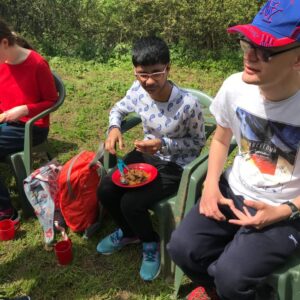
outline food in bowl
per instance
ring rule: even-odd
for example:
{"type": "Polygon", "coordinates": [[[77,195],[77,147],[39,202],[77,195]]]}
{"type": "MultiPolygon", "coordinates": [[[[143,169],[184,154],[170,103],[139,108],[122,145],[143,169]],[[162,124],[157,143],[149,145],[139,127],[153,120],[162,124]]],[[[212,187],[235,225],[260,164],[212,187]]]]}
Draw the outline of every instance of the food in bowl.
{"type": "Polygon", "coordinates": [[[129,185],[136,185],[140,184],[144,182],[149,178],[149,174],[145,171],[140,169],[129,169],[128,172],[126,172],[124,176],[125,177],[121,176],[120,180],[124,182],[129,185]],[[122,179],[123,177],[123,181],[122,179]]]}

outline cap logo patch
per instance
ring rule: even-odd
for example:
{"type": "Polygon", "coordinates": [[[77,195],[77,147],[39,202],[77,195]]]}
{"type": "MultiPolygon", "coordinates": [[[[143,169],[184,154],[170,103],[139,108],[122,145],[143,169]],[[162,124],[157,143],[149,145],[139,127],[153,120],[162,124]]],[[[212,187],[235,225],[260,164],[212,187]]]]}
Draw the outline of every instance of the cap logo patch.
{"type": "Polygon", "coordinates": [[[283,11],[283,9],[279,7],[281,3],[281,1],[275,0],[269,0],[267,4],[263,7],[260,13],[262,16],[263,14],[263,21],[268,22],[266,23],[271,23],[272,21],[272,17],[276,14],[283,11]]]}

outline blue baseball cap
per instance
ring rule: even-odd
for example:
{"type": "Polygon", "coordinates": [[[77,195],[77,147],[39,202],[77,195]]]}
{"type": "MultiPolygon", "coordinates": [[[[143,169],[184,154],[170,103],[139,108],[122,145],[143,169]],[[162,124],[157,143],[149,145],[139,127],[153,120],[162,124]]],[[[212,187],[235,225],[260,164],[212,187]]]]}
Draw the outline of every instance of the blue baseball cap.
{"type": "Polygon", "coordinates": [[[227,29],[228,33],[237,33],[241,34],[255,44],[264,47],[281,47],[293,43],[297,41],[300,42],[300,0],[269,0],[260,10],[251,24],[239,25],[234,26],[227,29]]]}

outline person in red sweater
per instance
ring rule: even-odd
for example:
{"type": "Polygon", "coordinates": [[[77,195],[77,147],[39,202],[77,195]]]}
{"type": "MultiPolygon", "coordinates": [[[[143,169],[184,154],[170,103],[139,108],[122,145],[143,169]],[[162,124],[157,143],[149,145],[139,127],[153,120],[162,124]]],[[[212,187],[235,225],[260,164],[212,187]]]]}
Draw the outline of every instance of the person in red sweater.
{"type": "MultiPolygon", "coordinates": [[[[58,98],[54,80],[51,71],[47,62],[41,55],[34,51],[26,41],[18,37],[10,29],[4,21],[0,19],[0,160],[9,154],[19,151],[23,149],[25,125],[26,121],[48,108],[54,105],[58,98]]],[[[18,215],[11,203],[8,191],[0,180],[0,219],[10,218],[18,222],[18,215]]],[[[39,120],[33,125],[33,145],[37,145],[46,139],[49,131],[49,115],[39,120]]]]}

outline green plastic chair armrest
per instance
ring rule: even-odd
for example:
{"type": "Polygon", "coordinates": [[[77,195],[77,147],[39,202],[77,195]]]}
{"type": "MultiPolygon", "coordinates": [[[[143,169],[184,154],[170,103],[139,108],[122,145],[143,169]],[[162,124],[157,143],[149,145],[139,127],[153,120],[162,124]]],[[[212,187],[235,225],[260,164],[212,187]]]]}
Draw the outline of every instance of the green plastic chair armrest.
{"type": "Polygon", "coordinates": [[[199,90],[194,89],[190,88],[185,88],[183,89],[189,92],[193,95],[199,99],[201,99],[201,103],[203,106],[208,108],[210,106],[212,99],[210,96],[204,93],[199,90]]]}
{"type": "Polygon", "coordinates": [[[128,116],[125,120],[122,121],[121,126],[121,132],[123,133],[128,131],[134,127],[141,123],[141,118],[135,113],[133,113],[129,115],[128,116]]]}
{"type": "MultiPolygon", "coordinates": [[[[206,175],[207,167],[201,166],[206,163],[207,165],[209,151],[204,148],[200,155],[190,163],[184,167],[184,170],[182,176],[177,194],[177,198],[175,204],[174,212],[175,216],[175,222],[177,226],[183,218],[185,214],[186,208],[188,201],[196,201],[190,195],[189,191],[190,187],[191,176],[195,176],[195,172],[201,172],[202,177],[206,175]]],[[[198,178],[200,181],[200,174],[198,178]]]]}

